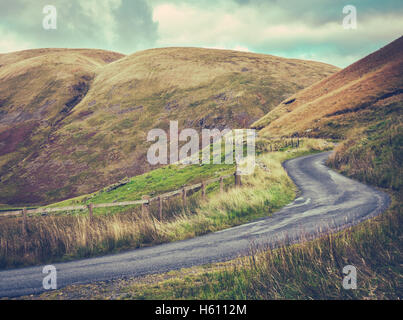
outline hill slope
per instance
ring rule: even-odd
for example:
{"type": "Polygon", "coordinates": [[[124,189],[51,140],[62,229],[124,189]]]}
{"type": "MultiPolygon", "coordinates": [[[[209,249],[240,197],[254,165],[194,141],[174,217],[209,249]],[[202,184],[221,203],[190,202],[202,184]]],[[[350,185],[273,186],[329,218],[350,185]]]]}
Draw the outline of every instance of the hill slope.
{"type": "Polygon", "coordinates": [[[287,96],[337,71],[336,67],[321,63],[281,58],[266,55],[220,50],[189,48],[167,48],[147,50],[125,57],[119,54],[97,50],[66,50],[58,49],[36,50],[0,55],[0,178],[0,203],[45,203],[63,199],[99,189],[124,177],[140,174],[151,168],[145,160],[148,145],[146,141],[147,132],[153,128],[168,129],[169,120],[178,120],[180,128],[191,127],[199,130],[203,128],[246,127],[269,111],[287,96]]]}
{"type": "Polygon", "coordinates": [[[339,147],[334,157],[331,161],[333,165],[351,176],[370,183],[399,190],[402,183],[402,170],[403,154],[402,150],[403,140],[402,120],[403,108],[403,37],[402,37],[335,74],[299,92],[284,101],[265,116],[253,124],[253,127],[260,128],[262,136],[294,135],[337,138],[346,139],[339,147]]]}
{"type": "Polygon", "coordinates": [[[403,36],[390,44],[331,76],[299,92],[288,98],[266,115],[254,123],[253,127],[262,129],[262,133],[273,135],[291,135],[296,133],[303,134],[308,131],[313,136],[316,132],[321,135],[326,135],[336,138],[343,138],[347,133],[343,130],[333,130],[333,122],[340,123],[348,117],[352,117],[360,112],[364,112],[374,105],[383,106],[387,105],[392,101],[401,100],[403,92],[403,36]]]}

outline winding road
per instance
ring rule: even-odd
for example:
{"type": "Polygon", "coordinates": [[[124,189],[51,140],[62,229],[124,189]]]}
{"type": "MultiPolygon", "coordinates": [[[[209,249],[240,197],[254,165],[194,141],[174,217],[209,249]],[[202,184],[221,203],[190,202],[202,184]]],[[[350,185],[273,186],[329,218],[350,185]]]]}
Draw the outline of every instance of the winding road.
{"type": "MultiPolygon", "coordinates": [[[[164,272],[175,269],[231,259],[250,252],[251,245],[275,247],[288,242],[295,242],[315,237],[319,234],[339,230],[380,214],[389,206],[390,200],[387,195],[371,187],[345,177],[326,167],[324,163],[331,152],[326,152],[293,159],[283,163],[286,170],[300,190],[300,196],[293,202],[271,216],[239,226],[191,239],[99,257],[63,263],[54,264],[57,270],[57,284],[59,288],[72,284],[83,283],[164,272]]],[[[0,297],[13,297],[44,292],[42,281],[46,275],[42,273],[43,266],[0,271],[0,297]]]]}

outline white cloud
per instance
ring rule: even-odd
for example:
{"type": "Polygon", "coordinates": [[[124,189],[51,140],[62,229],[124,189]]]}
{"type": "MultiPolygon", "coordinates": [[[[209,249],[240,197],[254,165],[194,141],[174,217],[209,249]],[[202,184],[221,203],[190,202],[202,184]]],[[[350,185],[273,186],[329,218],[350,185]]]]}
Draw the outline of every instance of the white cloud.
{"type": "Polygon", "coordinates": [[[247,47],[236,45],[238,46],[236,46],[233,48],[231,49],[238,51],[246,52],[250,52],[250,51],[247,47]]]}
{"type": "Polygon", "coordinates": [[[28,49],[32,47],[31,43],[25,41],[21,41],[17,36],[6,32],[0,28],[0,53],[4,53],[18,51],[28,49]]]}
{"type": "MultiPolygon", "coordinates": [[[[213,8],[199,4],[180,3],[176,4],[159,3],[154,6],[153,20],[158,22],[158,31],[159,35],[158,46],[196,46],[231,49],[235,48],[276,54],[286,52],[292,56],[301,49],[307,50],[316,48],[316,53],[312,56],[316,59],[343,66],[353,62],[355,54],[357,59],[361,57],[364,47],[371,47],[371,42],[386,43],[400,36],[403,29],[403,18],[398,14],[374,14],[361,19],[358,15],[358,28],[354,30],[345,30],[342,26],[342,7],[340,7],[340,22],[335,20],[320,24],[314,24],[287,16],[287,12],[281,8],[273,6],[268,10],[252,6],[218,5],[213,8]],[[321,56],[321,50],[327,46],[327,56],[321,56]],[[332,56],[330,61],[329,50],[332,56]],[[345,57],[348,53],[351,57],[345,57]]],[[[304,54],[309,56],[309,52],[304,54]]]]}
{"type": "Polygon", "coordinates": [[[95,24],[100,32],[103,33],[105,39],[109,44],[116,40],[118,36],[117,33],[117,26],[118,24],[115,18],[114,11],[118,9],[121,5],[121,0],[87,0],[79,3],[83,10],[83,13],[95,24]]]}
{"type": "Polygon", "coordinates": [[[224,50],[232,50],[244,52],[250,52],[250,50],[246,47],[237,45],[233,47],[219,46],[212,46],[202,47],[205,48],[211,49],[224,50]]]}

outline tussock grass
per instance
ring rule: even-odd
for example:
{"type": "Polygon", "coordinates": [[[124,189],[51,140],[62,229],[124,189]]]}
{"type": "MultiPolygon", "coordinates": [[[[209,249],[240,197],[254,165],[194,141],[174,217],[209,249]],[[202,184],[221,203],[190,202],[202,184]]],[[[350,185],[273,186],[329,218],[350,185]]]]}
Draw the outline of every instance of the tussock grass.
{"type": "Polygon", "coordinates": [[[207,271],[199,271],[193,274],[190,270],[185,269],[165,280],[146,285],[134,280],[126,284],[120,292],[115,292],[118,298],[131,299],[398,299],[402,298],[401,280],[402,268],[401,264],[402,230],[401,198],[394,194],[394,200],[390,209],[383,215],[344,231],[328,235],[316,240],[273,250],[259,251],[251,250],[251,256],[228,262],[225,266],[210,266],[207,271]],[[345,265],[354,265],[357,269],[357,290],[345,290],[342,286],[342,270],[345,265]],[[184,279],[180,274],[187,274],[184,279]]]}
{"type": "Polygon", "coordinates": [[[180,129],[193,128],[200,132],[204,128],[247,128],[253,120],[261,117],[284,98],[340,69],[323,63],[281,58],[267,55],[233,51],[196,48],[161,48],[138,52],[125,57],[116,53],[98,50],[52,49],[31,50],[0,55],[0,103],[3,121],[0,127],[0,143],[4,144],[0,154],[0,202],[18,205],[29,204],[43,205],[93,192],[103,186],[116,182],[126,176],[135,176],[154,169],[145,159],[151,142],[147,142],[147,132],[156,128],[168,130],[170,120],[178,120],[180,129]]]}
{"type": "Polygon", "coordinates": [[[383,188],[392,196],[392,205],[384,214],[346,230],[311,241],[274,250],[252,251],[250,256],[235,263],[231,262],[225,271],[215,271],[191,276],[184,280],[178,277],[149,286],[132,284],[127,288],[129,295],[125,298],[144,299],[150,298],[177,299],[355,299],[401,299],[403,295],[401,282],[402,278],[402,212],[403,195],[401,191],[402,175],[402,164],[401,102],[384,108],[371,107],[369,112],[358,115],[354,118],[356,125],[349,133],[349,138],[338,145],[328,163],[346,175],[383,188]],[[345,265],[354,265],[357,269],[357,290],[346,290],[342,288],[342,270],[345,265]]]}
{"type": "Polygon", "coordinates": [[[370,184],[377,185],[384,188],[388,188],[396,191],[401,190],[402,186],[403,167],[402,169],[403,156],[402,147],[403,143],[402,120],[401,114],[402,108],[402,102],[389,105],[387,110],[377,110],[375,116],[364,115],[360,117],[359,121],[366,124],[365,128],[361,128],[350,135],[348,139],[335,148],[335,152],[330,158],[328,162],[329,165],[352,177],[370,184]]]}
{"type": "Polygon", "coordinates": [[[356,122],[356,117],[366,113],[371,118],[378,109],[388,108],[388,104],[402,100],[402,69],[403,59],[401,53],[403,46],[403,36],[384,47],[331,76],[319,81],[289,97],[251,126],[262,129],[260,134],[275,135],[291,135],[297,133],[301,136],[306,135],[324,138],[349,138],[351,129],[355,129],[363,124],[356,122]],[[374,113],[373,106],[377,106],[374,113]]]}
{"type": "Polygon", "coordinates": [[[165,201],[162,220],[158,219],[158,210],[155,204],[151,206],[148,214],[142,214],[138,207],[124,213],[96,214],[92,224],[86,215],[68,215],[29,218],[28,234],[25,238],[21,232],[21,218],[11,218],[0,223],[0,268],[6,268],[87,257],[133,248],[189,238],[241,224],[257,218],[269,215],[291,201],[295,196],[295,188],[280,163],[289,158],[329,148],[329,144],[322,140],[305,139],[299,148],[263,154],[258,157],[259,164],[252,175],[242,177],[243,187],[233,188],[228,186],[225,193],[216,192],[219,188],[218,183],[209,186],[206,201],[200,200],[199,191],[189,196],[186,208],[181,202],[180,198],[165,201]]]}

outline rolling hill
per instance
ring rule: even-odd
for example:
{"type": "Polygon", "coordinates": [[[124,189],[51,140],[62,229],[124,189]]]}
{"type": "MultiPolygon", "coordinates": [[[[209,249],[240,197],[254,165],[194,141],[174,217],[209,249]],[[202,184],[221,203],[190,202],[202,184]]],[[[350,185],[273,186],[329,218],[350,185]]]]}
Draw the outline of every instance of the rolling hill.
{"type": "Polygon", "coordinates": [[[164,48],[143,51],[128,56],[100,50],[41,49],[24,51],[0,55],[0,203],[17,204],[42,204],[57,201],[98,190],[125,177],[141,174],[151,169],[145,159],[148,145],[146,141],[147,132],[153,128],[167,129],[170,120],[178,120],[180,128],[244,128],[260,118],[288,96],[336,72],[338,68],[318,62],[279,58],[274,56],[233,51],[192,48],[164,48]]]}
{"type": "Polygon", "coordinates": [[[391,43],[331,76],[310,86],[286,99],[266,115],[251,126],[260,129],[260,134],[267,137],[280,136],[308,136],[341,139],[345,140],[338,147],[335,154],[329,163],[347,174],[360,180],[380,186],[400,190],[402,182],[403,142],[402,117],[403,110],[403,36],[391,43]]]}
{"type": "Polygon", "coordinates": [[[392,43],[331,76],[289,97],[266,115],[254,123],[252,127],[262,129],[261,132],[271,135],[291,135],[299,133],[301,135],[325,135],[335,138],[344,138],[347,134],[346,130],[332,130],[336,122],[340,124],[345,120],[359,113],[368,111],[376,105],[380,107],[387,105],[393,101],[401,100],[403,92],[403,36],[392,43]]]}

